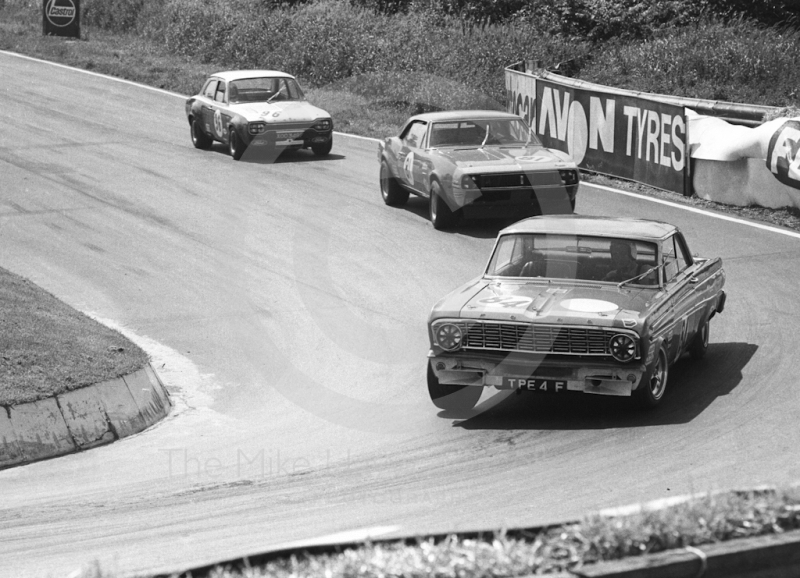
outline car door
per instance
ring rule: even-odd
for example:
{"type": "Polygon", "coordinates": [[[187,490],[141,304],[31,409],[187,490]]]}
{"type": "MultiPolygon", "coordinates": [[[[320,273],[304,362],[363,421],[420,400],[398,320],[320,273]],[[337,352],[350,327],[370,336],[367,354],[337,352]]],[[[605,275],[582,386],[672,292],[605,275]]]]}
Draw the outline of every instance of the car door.
{"type": "Polygon", "coordinates": [[[668,354],[670,361],[675,361],[685,349],[696,332],[702,311],[698,306],[697,278],[693,274],[696,267],[680,232],[676,232],[662,241],[662,261],[666,284],[665,287],[669,296],[674,316],[674,323],[672,329],[669,333],[669,345],[668,354]]]}
{"type": "Polygon", "coordinates": [[[227,142],[227,128],[230,115],[227,111],[227,84],[224,80],[220,80],[216,87],[213,100],[210,105],[210,112],[212,116],[212,134],[218,139],[227,142]]]}
{"type": "Polygon", "coordinates": [[[201,104],[201,121],[205,132],[216,137],[214,129],[214,97],[219,81],[218,79],[210,79],[203,88],[200,98],[201,104]]]}
{"type": "Polygon", "coordinates": [[[400,136],[400,143],[401,147],[397,159],[399,169],[396,173],[403,184],[427,196],[428,192],[423,186],[420,160],[426,137],[428,122],[416,119],[409,124],[400,136]]]}

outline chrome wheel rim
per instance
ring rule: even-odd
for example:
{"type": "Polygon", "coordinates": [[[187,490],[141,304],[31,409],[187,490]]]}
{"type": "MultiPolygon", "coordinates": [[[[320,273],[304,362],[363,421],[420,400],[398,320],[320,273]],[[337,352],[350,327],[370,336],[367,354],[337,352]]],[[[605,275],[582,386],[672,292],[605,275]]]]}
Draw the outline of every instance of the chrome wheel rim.
{"type": "Polygon", "coordinates": [[[707,322],[702,326],[701,330],[702,334],[701,335],[703,345],[703,349],[707,349],[709,342],[709,329],[708,322],[707,322]]]}
{"type": "Polygon", "coordinates": [[[191,137],[194,144],[197,144],[198,138],[196,132],[196,122],[193,122],[191,126],[191,137]]]}
{"type": "Polygon", "coordinates": [[[435,188],[432,188],[430,196],[430,213],[431,221],[435,223],[437,218],[437,194],[435,188]]]}
{"type": "Polygon", "coordinates": [[[663,351],[660,351],[650,380],[650,390],[652,397],[656,400],[660,399],[663,395],[666,384],[666,362],[663,351]]]}

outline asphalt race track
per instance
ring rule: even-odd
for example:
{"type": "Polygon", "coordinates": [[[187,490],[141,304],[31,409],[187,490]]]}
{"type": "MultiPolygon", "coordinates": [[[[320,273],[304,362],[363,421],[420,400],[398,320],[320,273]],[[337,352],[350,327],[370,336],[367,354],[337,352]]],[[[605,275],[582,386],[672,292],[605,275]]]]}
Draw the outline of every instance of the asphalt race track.
{"type": "Polygon", "coordinates": [[[234,162],[219,145],[207,152],[193,149],[180,97],[0,53],[4,106],[0,108],[0,266],[30,279],[73,306],[115,325],[145,347],[176,401],[177,410],[155,428],[107,447],[0,472],[0,576],[62,576],[97,559],[105,569],[125,572],[177,570],[258,552],[292,541],[365,536],[385,537],[534,525],[573,519],[598,509],[710,490],[793,483],[800,479],[796,324],[800,323],[800,237],[583,185],[577,204],[578,213],[658,218],[681,226],[695,252],[725,259],[727,311],[713,320],[708,358],[696,365],[685,359],[673,368],[665,404],[652,413],[637,412],[625,399],[523,395],[486,399],[468,420],[445,417],[429,401],[425,384],[427,315],[434,301],[484,268],[498,224],[471,224],[451,233],[436,232],[426,219],[426,203],[416,198],[400,210],[384,206],[380,197],[375,142],[336,135],[332,156],[321,160],[306,152],[234,162]]]}

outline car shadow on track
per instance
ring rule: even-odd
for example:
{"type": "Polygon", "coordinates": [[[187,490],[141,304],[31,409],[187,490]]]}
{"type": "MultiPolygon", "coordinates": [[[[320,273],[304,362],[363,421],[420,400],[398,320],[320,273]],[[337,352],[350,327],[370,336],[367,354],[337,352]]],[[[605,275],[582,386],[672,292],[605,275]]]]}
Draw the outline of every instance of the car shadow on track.
{"type": "MultiPolygon", "coordinates": [[[[255,147],[246,150],[242,156],[239,162],[254,164],[271,164],[286,163],[336,161],[346,159],[344,155],[330,153],[324,157],[318,156],[310,150],[303,149],[299,150],[277,150],[264,147],[259,148],[255,147]]],[[[210,151],[221,155],[230,157],[227,146],[220,143],[215,142],[210,151]]]]}
{"type": "MultiPolygon", "coordinates": [[[[487,238],[495,238],[500,230],[518,220],[519,219],[461,219],[453,226],[445,230],[437,231],[438,234],[446,235],[459,234],[471,237],[484,239],[487,238]]],[[[395,210],[403,210],[413,214],[424,220],[429,220],[429,200],[412,194],[406,204],[400,207],[396,207],[395,210]]]]}
{"type": "Polygon", "coordinates": [[[439,415],[443,418],[455,419],[454,426],[466,429],[485,430],[584,430],[618,428],[631,428],[684,423],[692,421],[719,397],[727,395],[741,383],[743,370],[758,349],[757,345],[745,343],[711,343],[704,359],[696,362],[685,356],[670,368],[668,388],[662,403],[656,408],[649,410],[640,409],[631,398],[598,396],[579,393],[560,395],[538,394],[524,391],[520,394],[512,393],[484,411],[480,411],[482,403],[468,415],[457,416],[442,411],[439,415]]]}

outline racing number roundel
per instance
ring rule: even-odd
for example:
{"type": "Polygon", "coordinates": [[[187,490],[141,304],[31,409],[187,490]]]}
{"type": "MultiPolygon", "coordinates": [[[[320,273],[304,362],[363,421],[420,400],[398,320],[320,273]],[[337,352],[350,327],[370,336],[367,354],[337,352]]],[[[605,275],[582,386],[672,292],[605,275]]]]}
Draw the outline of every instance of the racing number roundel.
{"type": "Polygon", "coordinates": [[[223,128],[221,110],[217,109],[214,114],[214,127],[215,131],[219,137],[223,137],[223,128]]]}
{"type": "Polygon", "coordinates": [[[45,6],[45,15],[48,21],[53,25],[59,27],[65,27],[70,25],[75,19],[77,10],[75,5],[72,0],[48,0],[45,6]]]}
{"type": "Polygon", "coordinates": [[[413,184],[414,181],[413,172],[414,152],[409,152],[406,157],[404,161],[403,167],[404,173],[408,181],[413,184]]]}

